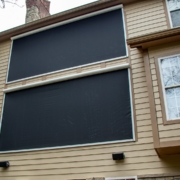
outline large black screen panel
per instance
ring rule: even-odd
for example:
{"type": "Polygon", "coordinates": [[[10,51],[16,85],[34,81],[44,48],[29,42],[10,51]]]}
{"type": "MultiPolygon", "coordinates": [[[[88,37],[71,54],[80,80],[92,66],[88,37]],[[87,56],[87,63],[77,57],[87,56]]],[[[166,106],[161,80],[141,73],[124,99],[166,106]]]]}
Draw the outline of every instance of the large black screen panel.
{"type": "Polygon", "coordinates": [[[96,62],[113,58],[121,57],[126,55],[125,38],[122,14],[122,10],[118,9],[113,11],[91,17],[67,24],[47,30],[18,39],[14,40],[12,50],[10,63],[9,70],[8,81],[13,81],[38,75],[64,69],[96,62]]]}
{"type": "Polygon", "coordinates": [[[133,139],[132,126],[131,110],[129,89],[128,70],[122,70],[66,81],[34,88],[8,93],[6,95],[5,99],[3,116],[0,137],[0,151],[18,150],[61,146],[80,145],[92,143],[101,143],[111,141],[129,140],[133,139]]]}

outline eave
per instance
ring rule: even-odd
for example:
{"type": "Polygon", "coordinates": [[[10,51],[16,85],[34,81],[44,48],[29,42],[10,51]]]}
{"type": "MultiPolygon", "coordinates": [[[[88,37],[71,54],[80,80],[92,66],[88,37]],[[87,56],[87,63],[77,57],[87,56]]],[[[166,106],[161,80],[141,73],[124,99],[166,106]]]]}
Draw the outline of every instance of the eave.
{"type": "Polygon", "coordinates": [[[40,28],[56,23],[64,21],[70,19],[80,16],[90,13],[100,10],[110,7],[115,6],[121,4],[127,4],[132,3],[137,1],[139,0],[100,0],[83,6],[59,13],[36,21],[29,23],[13,28],[9,30],[4,31],[0,33],[0,42],[11,38],[11,37],[34,30],[40,28]]]}
{"type": "Polygon", "coordinates": [[[127,44],[130,45],[131,48],[136,48],[140,47],[144,49],[155,46],[160,45],[167,43],[173,42],[180,41],[180,27],[176,27],[178,28],[174,28],[165,30],[152,33],[127,39],[127,44]]]}

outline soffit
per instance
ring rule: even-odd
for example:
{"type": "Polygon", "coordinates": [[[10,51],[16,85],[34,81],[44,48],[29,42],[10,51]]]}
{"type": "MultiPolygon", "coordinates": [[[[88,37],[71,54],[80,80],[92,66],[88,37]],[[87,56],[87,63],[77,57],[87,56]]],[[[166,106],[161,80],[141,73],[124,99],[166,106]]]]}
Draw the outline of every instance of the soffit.
{"type": "Polygon", "coordinates": [[[144,49],[155,46],[160,45],[167,43],[173,42],[180,41],[180,27],[176,27],[178,28],[174,28],[165,30],[152,33],[127,39],[127,44],[130,45],[131,48],[136,48],[140,47],[144,49]]]}

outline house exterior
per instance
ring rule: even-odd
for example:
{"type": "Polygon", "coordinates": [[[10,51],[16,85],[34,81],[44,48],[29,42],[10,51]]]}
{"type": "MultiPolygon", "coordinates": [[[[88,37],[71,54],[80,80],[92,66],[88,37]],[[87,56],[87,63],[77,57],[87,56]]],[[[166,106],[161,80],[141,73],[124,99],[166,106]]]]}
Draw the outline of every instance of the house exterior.
{"type": "Polygon", "coordinates": [[[132,179],[180,179],[180,173],[180,73],[180,20],[179,16],[180,2],[171,0],[105,0],[96,2],[35,21],[0,33],[0,87],[1,125],[0,148],[0,161],[9,161],[10,168],[0,168],[0,180],[39,180],[50,179],[57,180],[61,179],[66,180],[109,180],[132,179]],[[113,160],[112,153],[124,153],[125,157],[123,160],[113,160]]]}

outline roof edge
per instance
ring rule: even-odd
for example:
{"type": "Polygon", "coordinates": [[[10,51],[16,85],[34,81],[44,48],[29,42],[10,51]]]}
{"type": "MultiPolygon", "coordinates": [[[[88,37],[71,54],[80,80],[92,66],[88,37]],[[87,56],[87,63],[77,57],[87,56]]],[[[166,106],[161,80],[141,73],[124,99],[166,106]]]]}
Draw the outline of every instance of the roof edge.
{"type": "Polygon", "coordinates": [[[142,47],[143,49],[154,46],[159,45],[166,43],[178,41],[180,40],[180,27],[175,28],[169,29],[168,29],[152,33],[127,39],[127,44],[130,45],[131,48],[135,48],[142,47]]]}
{"type": "Polygon", "coordinates": [[[45,18],[22,25],[8,30],[4,31],[0,33],[0,42],[3,41],[4,41],[12,37],[12,36],[16,36],[20,34],[24,33],[37,29],[60,22],[70,19],[80,16],[90,13],[100,10],[110,7],[115,6],[121,4],[127,4],[132,3],[137,1],[139,0],[101,0],[91,3],[75,8],[69,10],[53,15],[49,16],[45,18]]]}

